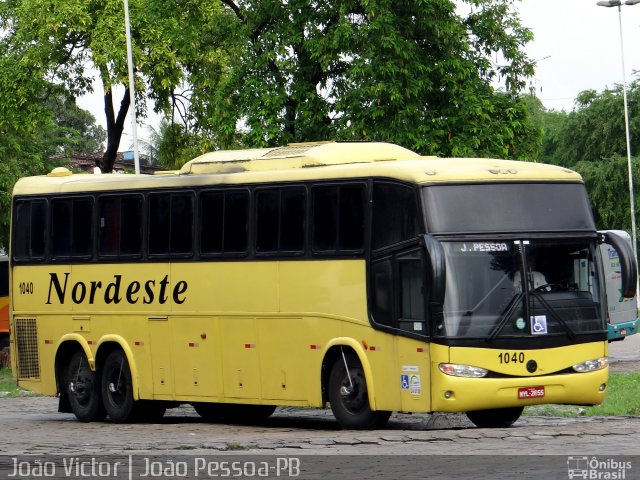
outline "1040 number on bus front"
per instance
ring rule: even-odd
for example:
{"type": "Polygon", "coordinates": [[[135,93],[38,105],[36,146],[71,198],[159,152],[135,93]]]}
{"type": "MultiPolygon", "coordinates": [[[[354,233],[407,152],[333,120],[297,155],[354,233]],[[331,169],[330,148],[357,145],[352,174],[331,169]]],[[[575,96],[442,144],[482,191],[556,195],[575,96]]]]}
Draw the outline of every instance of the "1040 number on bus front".
{"type": "Polygon", "coordinates": [[[499,364],[515,364],[519,363],[520,364],[525,363],[525,356],[524,352],[502,352],[498,354],[499,364]]]}

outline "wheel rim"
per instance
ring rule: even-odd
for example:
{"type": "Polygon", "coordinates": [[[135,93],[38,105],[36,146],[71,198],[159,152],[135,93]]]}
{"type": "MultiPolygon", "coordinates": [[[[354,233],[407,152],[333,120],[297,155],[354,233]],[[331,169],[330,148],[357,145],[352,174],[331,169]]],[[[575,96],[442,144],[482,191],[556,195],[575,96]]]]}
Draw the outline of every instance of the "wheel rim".
{"type": "Polygon", "coordinates": [[[368,406],[368,401],[366,389],[366,383],[362,371],[358,370],[350,370],[351,380],[345,371],[345,374],[341,383],[340,393],[339,393],[342,403],[347,410],[352,413],[358,413],[364,408],[368,406]]]}
{"type": "Polygon", "coordinates": [[[125,404],[128,392],[126,380],[121,371],[121,368],[114,368],[108,372],[107,392],[109,399],[113,406],[120,407],[125,404]]]}

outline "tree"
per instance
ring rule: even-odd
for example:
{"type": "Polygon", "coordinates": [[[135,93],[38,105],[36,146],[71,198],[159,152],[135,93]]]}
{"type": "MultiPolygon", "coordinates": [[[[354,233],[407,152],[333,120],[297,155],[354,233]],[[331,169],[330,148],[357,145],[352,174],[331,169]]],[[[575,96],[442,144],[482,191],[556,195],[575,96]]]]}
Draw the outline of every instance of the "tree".
{"type": "MultiPolygon", "coordinates": [[[[598,162],[604,158],[609,158],[614,155],[626,156],[626,139],[622,85],[617,85],[600,93],[593,90],[587,90],[579,93],[576,99],[574,110],[568,113],[550,111],[545,118],[546,125],[542,156],[545,161],[569,167],[583,161],[598,162]]],[[[640,83],[634,81],[628,87],[629,119],[640,117],[640,83]]],[[[633,154],[640,153],[640,123],[631,121],[630,126],[631,150],[633,154]]]]}
{"type": "Polygon", "coordinates": [[[518,95],[534,66],[523,51],[524,45],[533,38],[531,32],[522,26],[512,7],[513,0],[465,0],[469,12],[462,18],[452,0],[339,0],[332,2],[313,0],[222,0],[243,24],[247,42],[228,86],[227,102],[220,102],[213,125],[228,134],[239,126],[245,143],[253,146],[326,139],[388,140],[423,153],[445,155],[474,155],[526,158],[531,155],[531,137],[541,136],[539,130],[532,124],[525,104],[518,95]],[[495,92],[494,82],[501,82],[505,92],[495,92]]]}
{"type": "MultiPolygon", "coordinates": [[[[103,87],[107,137],[106,153],[99,165],[106,172],[111,171],[123,131],[125,119],[130,105],[123,5],[121,0],[5,0],[0,7],[0,25],[5,31],[5,44],[30,67],[34,75],[62,84],[74,97],[92,91],[96,74],[103,87]],[[124,85],[122,97],[115,99],[114,87],[124,85]]],[[[130,4],[135,66],[135,84],[138,115],[144,118],[146,99],[154,100],[157,110],[168,110],[173,91],[183,83],[188,68],[196,69],[191,62],[199,62],[205,71],[212,71],[221,57],[210,53],[221,49],[222,42],[215,32],[217,26],[224,23],[225,12],[218,0],[181,0],[179,6],[171,0],[132,0],[130,4]]]]}
{"type": "MultiPolygon", "coordinates": [[[[631,231],[630,203],[628,177],[628,162],[626,156],[613,155],[595,162],[591,161],[581,161],[573,167],[582,175],[590,198],[597,226],[601,229],[621,229],[631,231]]],[[[634,212],[637,218],[640,199],[637,187],[634,191],[636,212],[634,212]]],[[[640,159],[632,158],[632,167],[635,172],[640,171],[640,159]]]]}

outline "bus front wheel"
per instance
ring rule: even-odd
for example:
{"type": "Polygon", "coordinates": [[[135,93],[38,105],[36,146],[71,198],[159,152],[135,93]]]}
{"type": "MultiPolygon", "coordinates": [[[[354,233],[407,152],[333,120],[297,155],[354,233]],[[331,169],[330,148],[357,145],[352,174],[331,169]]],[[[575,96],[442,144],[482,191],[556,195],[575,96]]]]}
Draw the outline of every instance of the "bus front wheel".
{"type": "Polygon", "coordinates": [[[339,358],[334,362],[330,373],[328,393],[331,408],[335,417],[343,428],[352,429],[365,429],[380,428],[384,426],[392,413],[388,411],[372,411],[369,404],[367,386],[363,368],[357,357],[353,353],[339,358]]]}
{"type": "Polygon", "coordinates": [[[72,355],[66,370],[64,380],[65,392],[69,401],[72,411],[80,422],[90,422],[96,420],[102,420],[106,415],[102,401],[100,397],[99,385],[99,381],[96,373],[91,370],[86,356],[84,352],[79,350],[72,355]]]}
{"type": "Polygon", "coordinates": [[[120,350],[114,350],[107,356],[102,369],[102,375],[101,388],[102,398],[106,412],[112,421],[116,423],[125,423],[133,418],[135,403],[133,397],[132,377],[128,361],[125,354],[120,350]]]}
{"type": "Polygon", "coordinates": [[[504,428],[511,427],[520,417],[523,411],[524,407],[512,407],[508,408],[488,409],[485,410],[471,411],[466,413],[467,417],[479,428],[504,428]]]}

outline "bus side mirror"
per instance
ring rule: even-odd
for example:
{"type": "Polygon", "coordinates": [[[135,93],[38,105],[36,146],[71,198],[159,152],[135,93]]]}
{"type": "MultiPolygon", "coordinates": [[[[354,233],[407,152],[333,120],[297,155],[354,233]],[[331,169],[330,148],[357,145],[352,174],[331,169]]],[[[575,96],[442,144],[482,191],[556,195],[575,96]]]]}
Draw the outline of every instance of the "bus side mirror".
{"type": "Polygon", "coordinates": [[[637,264],[633,249],[629,242],[621,236],[611,231],[599,232],[600,237],[599,239],[600,243],[605,243],[614,247],[619,255],[621,270],[621,294],[623,298],[632,298],[636,295],[637,277],[637,264]]]}
{"type": "Polygon", "coordinates": [[[429,279],[431,283],[430,290],[429,302],[432,306],[436,305],[442,308],[444,304],[445,291],[446,285],[446,271],[445,254],[444,249],[441,243],[431,235],[426,234],[421,236],[421,240],[427,253],[429,279]]]}

